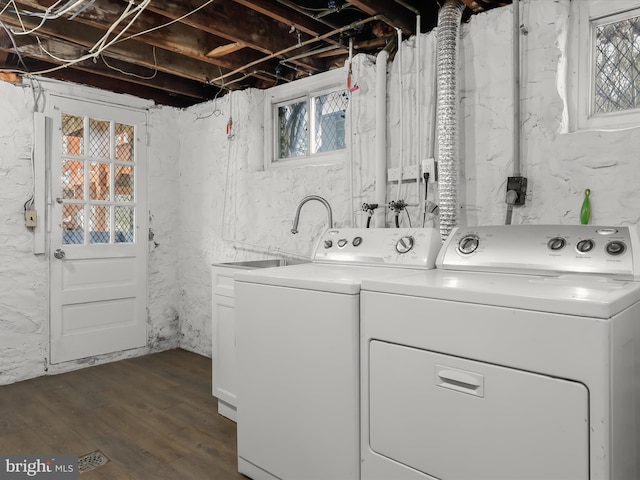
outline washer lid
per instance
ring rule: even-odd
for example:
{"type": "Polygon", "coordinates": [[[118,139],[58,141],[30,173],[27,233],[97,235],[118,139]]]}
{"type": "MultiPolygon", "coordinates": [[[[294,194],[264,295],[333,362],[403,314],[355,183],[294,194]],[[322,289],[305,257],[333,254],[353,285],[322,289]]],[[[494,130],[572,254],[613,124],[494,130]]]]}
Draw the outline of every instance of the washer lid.
{"type": "MultiPolygon", "coordinates": [[[[386,280],[377,279],[363,280],[362,290],[403,295],[536,311],[608,319],[640,300],[640,282],[614,280],[606,277],[578,275],[571,274],[552,277],[472,272],[462,272],[439,270],[438,269],[409,274],[386,280]]],[[[429,312],[420,312],[427,316],[429,312]]]]}
{"type": "Polygon", "coordinates": [[[309,263],[303,264],[238,272],[233,276],[236,281],[284,287],[323,291],[328,292],[354,295],[360,293],[360,286],[363,279],[389,279],[399,275],[405,274],[408,270],[378,267],[332,264],[309,263]]]}

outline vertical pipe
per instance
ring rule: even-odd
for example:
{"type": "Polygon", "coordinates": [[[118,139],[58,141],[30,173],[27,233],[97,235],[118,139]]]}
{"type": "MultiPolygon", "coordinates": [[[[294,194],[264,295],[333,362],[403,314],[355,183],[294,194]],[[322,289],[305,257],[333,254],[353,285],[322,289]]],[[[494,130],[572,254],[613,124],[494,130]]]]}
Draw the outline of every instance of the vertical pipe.
{"type": "Polygon", "coordinates": [[[514,130],[513,153],[514,159],[513,176],[521,176],[521,163],[520,159],[521,147],[521,131],[520,118],[521,116],[520,107],[520,15],[519,10],[520,0],[513,0],[513,40],[512,44],[513,48],[513,91],[514,113],[514,130]]]}
{"type": "Polygon", "coordinates": [[[403,95],[404,91],[403,82],[403,67],[401,47],[402,45],[402,30],[396,27],[397,37],[397,49],[398,71],[399,110],[400,145],[399,160],[399,164],[398,173],[399,171],[398,185],[396,193],[396,201],[400,201],[401,192],[403,181],[404,157],[404,117],[403,119],[404,111],[404,104],[403,95]]]}
{"type": "Polygon", "coordinates": [[[379,206],[375,212],[375,228],[384,228],[386,221],[386,210],[387,166],[387,143],[386,139],[387,117],[386,99],[387,95],[387,80],[386,76],[387,72],[388,53],[385,49],[378,53],[376,60],[376,102],[375,109],[376,113],[375,144],[376,159],[375,178],[375,201],[379,206]]]}
{"type": "Polygon", "coordinates": [[[347,83],[349,101],[348,102],[348,130],[347,132],[351,140],[347,143],[348,147],[349,169],[349,189],[351,213],[350,220],[350,225],[352,228],[356,227],[356,209],[354,203],[355,199],[354,184],[354,166],[353,143],[353,115],[352,92],[352,78],[353,46],[353,38],[350,37],[349,42],[348,73],[347,83]]]}
{"type": "MultiPolygon", "coordinates": [[[[416,111],[416,136],[416,164],[420,167],[422,159],[423,159],[421,146],[423,137],[421,129],[421,108],[420,104],[421,96],[421,74],[420,70],[421,64],[420,34],[421,28],[421,16],[418,14],[416,18],[415,62],[416,66],[416,84],[415,88],[416,94],[416,103],[415,107],[416,111]]],[[[420,182],[416,180],[416,197],[419,204],[420,201],[420,182]]]]}
{"type": "Polygon", "coordinates": [[[452,230],[457,224],[457,216],[458,202],[457,195],[458,171],[457,167],[458,159],[458,117],[457,60],[457,51],[461,19],[464,5],[460,0],[447,0],[439,12],[437,37],[438,51],[437,55],[438,77],[438,128],[439,186],[440,210],[440,234],[443,241],[448,237],[452,230]]]}

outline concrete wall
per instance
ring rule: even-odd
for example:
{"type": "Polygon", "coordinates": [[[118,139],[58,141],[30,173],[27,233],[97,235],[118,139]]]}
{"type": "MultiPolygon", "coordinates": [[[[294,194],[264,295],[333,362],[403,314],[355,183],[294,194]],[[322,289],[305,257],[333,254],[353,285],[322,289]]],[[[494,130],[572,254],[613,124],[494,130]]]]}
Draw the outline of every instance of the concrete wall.
{"type": "MultiPolygon", "coordinates": [[[[160,108],[150,110],[149,180],[150,226],[155,237],[149,242],[150,336],[148,348],[91,361],[104,361],[177,345],[210,356],[211,264],[223,261],[277,257],[300,258],[311,254],[315,239],[325,226],[325,212],[319,203],[305,205],[298,235],[292,236],[289,231],[297,203],[307,194],[320,194],[332,203],[336,226],[364,226],[366,217],[360,210],[361,202],[373,202],[375,142],[375,59],[360,55],[354,58],[354,80],[360,88],[353,93],[347,120],[352,145],[341,164],[265,170],[263,165],[264,91],[248,90],[184,110],[160,108]],[[230,116],[234,123],[229,137],[225,128],[230,116]]],[[[640,139],[636,129],[613,132],[567,132],[567,86],[563,71],[567,61],[569,0],[525,0],[520,11],[529,35],[522,36],[522,172],[529,180],[527,204],[514,210],[513,223],[578,223],[584,188],[592,189],[592,224],[630,224],[638,220],[640,166],[636,165],[640,139]]],[[[31,253],[31,236],[23,226],[22,207],[31,190],[32,95],[28,89],[0,83],[0,220],[0,259],[0,384],[42,374],[46,349],[47,262],[31,253]]],[[[461,224],[499,224],[504,222],[506,180],[513,170],[512,137],[511,7],[503,7],[474,17],[462,27],[460,50],[460,172],[459,195],[461,224]]],[[[421,35],[418,61],[415,37],[406,41],[388,70],[388,166],[414,164],[431,153],[434,109],[434,34],[421,35]],[[414,74],[419,65],[419,82],[414,74]]],[[[398,195],[396,185],[389,184],[389,197],[417,201],[415,185],[407,183],[398,195]]],[[[409,208],[413,225],[422,224],[419,207],[409,208]]]]}

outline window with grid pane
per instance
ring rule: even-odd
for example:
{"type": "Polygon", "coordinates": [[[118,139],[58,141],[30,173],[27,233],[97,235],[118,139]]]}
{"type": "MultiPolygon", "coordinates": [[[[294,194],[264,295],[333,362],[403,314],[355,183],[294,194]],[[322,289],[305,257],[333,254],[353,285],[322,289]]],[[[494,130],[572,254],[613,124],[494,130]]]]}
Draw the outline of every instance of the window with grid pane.
{"type": "Polygon", "coordinates": [[[346,114],[349,102],[349,92],[345,88],[346,76],[344,71],[334,70],[271,88],[266,92],[271,101],[265,103],[265,131],[270,132],[265,137],[265,159],[266,167],[275,167],[334,163],[342,161],[347,147],[346,134],[346,114]]]}
{"type": "Polygon", "coordinates": [[[640,0],[584,0],[571,2],[572,47],[569,57],[569,64],[573,79],[570,97],[572,108],[570,119],[572,129],[613,129],[640,126],[640,0]]]}
{"type": "Polygon", "coordinates": [[[595,65],[594,80],[595,84],[594,93],[594,113],[605,113],[640,108],[640,15],[626,19],[595,25],[595,65]]]}
{"type": "Polygon", "coordinates": [[[134,233],[135,199],[134,188],[135,160],[134,141],[134,126],[115,122],[63,113],[62,118],[62,157],[63,215],[63,244],[107,244],[130,243],[135,242],[134,233]]]}
{"type": "Polygon", "coordinates": [[[278,123],[278,153],[277,160],[303,157],[322,152],[329,152],[346,148],[345,137],[345,114],[348,103],[348,92],[344,89],[323,94],[308,97],[302,100],[297,99],[289,103],[281,104],[276,106],[278,123]]]}

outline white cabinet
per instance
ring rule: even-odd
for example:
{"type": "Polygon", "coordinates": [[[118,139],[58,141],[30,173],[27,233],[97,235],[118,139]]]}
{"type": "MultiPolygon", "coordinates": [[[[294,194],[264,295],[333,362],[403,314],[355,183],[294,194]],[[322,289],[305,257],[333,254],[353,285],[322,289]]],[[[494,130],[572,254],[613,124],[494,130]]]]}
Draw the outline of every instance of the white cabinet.
{"type": "Polygon", "coordinates": [[[234,300],[234,283],[233,276],[235,272],[245,269],[229,266],[212,266],[212,273],[212,358],[212,393],[218,400],[218,413],[232,420],[237,422],[236,407],[236,391],[235,387],[236,367],[236,346],[234,300]]]}
{"type": "Polygon", "coordinates": [[[218,400],[218,413],[232,420],[237,421],[236,407],[237,403],[236,384],[236,336],[234,290],[234,272],[252,270],[258,268],[268,268],[282,266],[286,263],[281,259],[265,259],[213,264],[212,271],[212,393],[218,400]]]}

